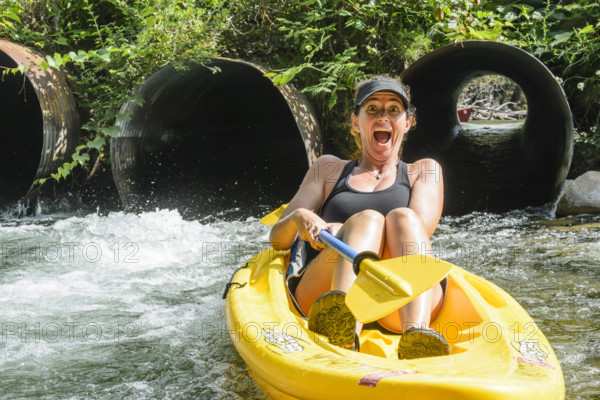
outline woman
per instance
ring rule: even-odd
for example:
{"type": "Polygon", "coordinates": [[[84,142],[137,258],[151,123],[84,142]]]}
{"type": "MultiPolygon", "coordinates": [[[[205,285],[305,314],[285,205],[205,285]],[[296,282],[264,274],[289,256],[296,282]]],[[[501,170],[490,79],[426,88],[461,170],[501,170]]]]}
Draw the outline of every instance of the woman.
{"type": "MultiPolygon", "coordinates": [[[[300,187],[279,221],[273,226],[270,236],[271,245],[277,250],[290,249],[298,237],[311,245],[307,250],[308,260],[302,271],[296,288],[290,287],[300,309],[308,317],[310,329],[329,337],[331,343],[352,348],[355,343],[355,330],[361,329],[344,303],[344,296],[356,277],[350,263],[318,241],[318,233],[325,229],[357,251],[371,251],[377,253],[384,259],[413,254],[432,254],[430,238],[435,230],[442,212],[443,188],[441,169],[438,163],[431,159],[423,159],[409,165],[399,160],[403,141],[414,121],[408,89],[400,80],[379,76],[358,84],[355,109],[351,117],[354,137],[362,153],[358,159],[349,161],[330,155],[321,156],[309,170],[300,187]],[[326,322],[324,316],[334,310],[342,315],[333,324],[326,322]]],[[[378,321],[385,328],[403,334],[399,348],[399,358],[412,358],[448,354],[448,344],[440,334],[429,328],[429,323],[439,313],[443,300],[442,286],[438,284],[403,307],[378,321]]]]}

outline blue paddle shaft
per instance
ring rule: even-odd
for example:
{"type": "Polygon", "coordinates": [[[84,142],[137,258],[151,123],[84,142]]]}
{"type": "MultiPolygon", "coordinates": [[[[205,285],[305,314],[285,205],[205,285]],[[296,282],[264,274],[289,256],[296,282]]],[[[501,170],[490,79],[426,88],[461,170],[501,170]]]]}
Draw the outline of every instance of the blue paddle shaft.
{"type": "Polygon", "coordinates": [[[336,251],[343,257],[347,260],[353,263],[358,253],[347,245],[328,232],[322,229],[319,234],[319,240],[323,242],[336,251]]]}

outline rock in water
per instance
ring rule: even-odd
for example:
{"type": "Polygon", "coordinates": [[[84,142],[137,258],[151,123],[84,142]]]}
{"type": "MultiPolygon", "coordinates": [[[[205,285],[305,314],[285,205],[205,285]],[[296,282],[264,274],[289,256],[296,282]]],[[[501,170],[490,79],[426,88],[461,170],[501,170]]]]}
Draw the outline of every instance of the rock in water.
{"type": "Polygon", "coordinates": [[[557,205],[556,216],[561,216],[577,214],[600,214],[600,171],[588,171],[569,184],[557,205]]]}

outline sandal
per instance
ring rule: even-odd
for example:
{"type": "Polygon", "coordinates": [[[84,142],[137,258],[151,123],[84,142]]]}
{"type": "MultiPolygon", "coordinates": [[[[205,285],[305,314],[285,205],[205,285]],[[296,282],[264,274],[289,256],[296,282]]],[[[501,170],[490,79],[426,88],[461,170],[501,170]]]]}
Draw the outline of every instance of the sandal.
{"type": "Polygon", "coordinates": [[[399,359],[411,359],[449,355],[449,346],[445,338],[439,333],[432,329],[415,328],[413,327],[404,332],[400,339],[398,349],[398,355],[399,359]]]}
{"type": "Polygon", "coordinates": [[[313,331],[328,338],[330,343],[339,347],[352,350],[357,349],[357,336],[355,332],[356,320],[348,308],[345,303],[345,293],[341,291],[330,291],[320,296],[311,307],[308,316],[308,328],[313,331]]]}

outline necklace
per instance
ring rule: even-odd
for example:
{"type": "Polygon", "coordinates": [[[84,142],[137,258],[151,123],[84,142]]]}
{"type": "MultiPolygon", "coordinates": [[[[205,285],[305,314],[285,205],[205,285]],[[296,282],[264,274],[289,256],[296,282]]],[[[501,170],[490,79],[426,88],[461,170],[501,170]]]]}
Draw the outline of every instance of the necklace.
{"type": "Polygon", "coordinates": [[[372,175],[377,179],[375,180],[379,180],[381,179],[388,174],[390,170],[389,170],[382,174],[382,173],[377,172],[368,170],[361,166],[362,160],[363,159],[359,159],[359,161],[357,165],[360,169],[372,175]]]}
{"type": "Polygon", "coordinates": [[[359,165],[359,168],[366,172],[371,174],[378,180],[380,180],[382,178],[382,174],[378,173],[378,172],[366,170],[366,169],[359,165]]]}

